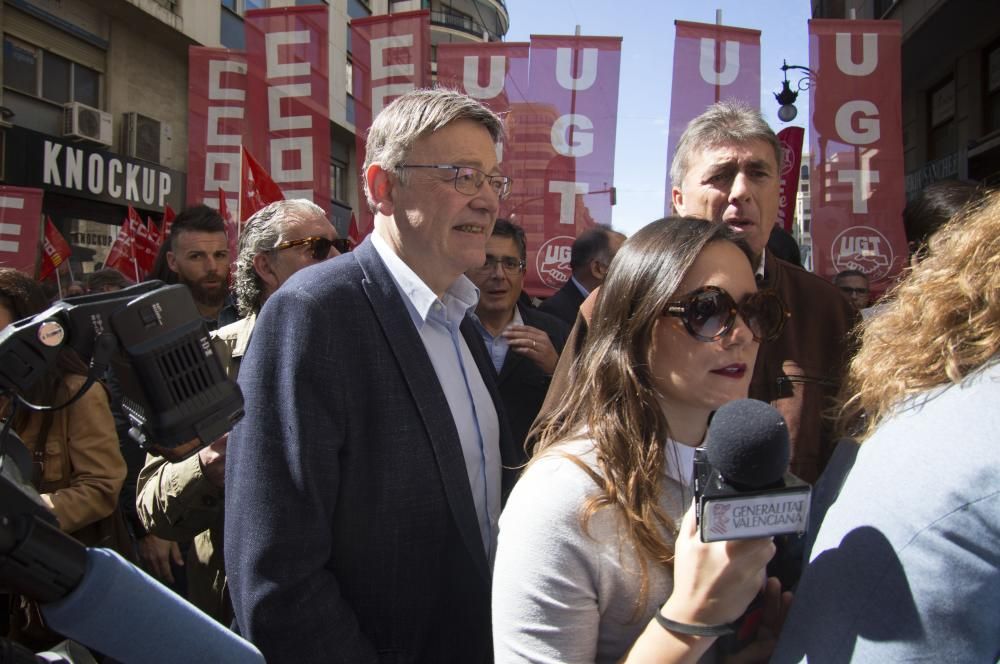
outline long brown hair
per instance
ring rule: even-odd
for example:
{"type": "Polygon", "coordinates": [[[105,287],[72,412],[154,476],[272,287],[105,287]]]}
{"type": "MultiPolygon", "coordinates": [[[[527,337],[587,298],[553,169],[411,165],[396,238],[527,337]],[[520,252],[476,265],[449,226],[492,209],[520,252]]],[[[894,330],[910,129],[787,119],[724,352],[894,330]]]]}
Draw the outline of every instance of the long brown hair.
{"type": "Polygon", "coordinates": [[[930,238],[928,255],[887,295],[888,305],[860,326],[861,348],[852,361],[840,396],[842,430],[864,440],[882,422],[895,406],[908,397],[947,383],[957,383],[1000,352],[1000,192],[994,192],[963,209],[930,238]]]}
{"type": "Polygon", "coordinates": [[[584,505],[580,516],[585,531],[590,517],[599,509],[607,506],[619,510],[628,540],[637,550],[641,574],[640,606],[648,590],[648,561],[668,568],[672,563],[676,523],[660,508],[660,482],[664,469],[663,446],[671,430],[660,404],[651,369],[651,352],[654,329],[668,302],[676,297],[679,284],[707,244],[718,241],[733,241],[750,258],[749,248],[724,224],[689,218],[670,217],[650,223],[627,240],[618,252],[601,287],[585,344],[573,365],[569,390],[563,401],[538,424],[532,435],[537,435],[536,457],[559,444],[585,435],[594,441],[599,474],[594,472],[581,460],[568,454],[595,482],[599,489],[584,505]]]}

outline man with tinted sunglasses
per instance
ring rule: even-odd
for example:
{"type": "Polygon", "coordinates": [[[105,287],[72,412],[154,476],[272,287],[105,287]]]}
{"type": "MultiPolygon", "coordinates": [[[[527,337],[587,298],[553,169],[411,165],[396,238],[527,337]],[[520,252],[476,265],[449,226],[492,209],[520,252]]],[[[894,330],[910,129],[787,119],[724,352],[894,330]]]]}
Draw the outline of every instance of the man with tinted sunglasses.
{"type": "Polygon", "coordinates": [[[513,447],[490,364],[468,315],[477,303],[477,290],[463,273],[486,262],[486,244],[512,180],[501,171],[496,149],[504,131],[499,117],[479,102],[453,90],[410,91],[384,108],[370,125],[361,176],[375,228],[352,253],[295,274],[263,307],[240,374],[247,416],[234,428],[226,468],[226,566],[237,624],[271,664],[323,661],[491,662],[490,584],[500,507],[513,481],[513,447]]]}
{"type": "MultiPolygon", "coordinates": [[[[228,434],[176,464],[163,456],[149,456],[139,477],[137,500],[140,517],[148,532],[166,540],[181,541],[195,540],[186,565],[189,599],[202,610],[228,626],[234,616],[225,587],[223,559],[224,513],[224,476],[228,434]]],[[[239,308],[245,317],[218,330],[214,335],[224,347],[219,352],[230,378],[237,379],[241,360],[249,345],[259,311],[269,297],[298,271],[339,254],[336,243],[346,250],[322,208],[305,199],[275,201],[258,211],[244,224],[236,266],[235,289],[239,308]]],[[[172,452],[171,458],[180,458],[188,448],[172,452]]]]}
{"type": "MultiPolygon", "coordinates": [[[[737,103],[719,102],[691,122],[680,139],[671,168],[673,206],[677,214],[724,222],[744,237],[754,255],[754,263],[759,289],[776,292],[791,315],[778,336],[761,342],[748,396],[773,404],[786,419],[792,443],[791,471],[806,481],[814,482],[828,462],[836,442],[831,423],[822,417],[823,411],[832,405],[849,358],[848,333],[859,317],[833,285],[766,252],[766,245],[777,218],[782,150],[775,134],[756,109],[737,103]]],[[[546,412],[564,393],[572,353],[564,353],[541,411],[546,412]]],[[[589,300],[584,305],[566,347],[579,351],[592,304],[589,300]]]]}

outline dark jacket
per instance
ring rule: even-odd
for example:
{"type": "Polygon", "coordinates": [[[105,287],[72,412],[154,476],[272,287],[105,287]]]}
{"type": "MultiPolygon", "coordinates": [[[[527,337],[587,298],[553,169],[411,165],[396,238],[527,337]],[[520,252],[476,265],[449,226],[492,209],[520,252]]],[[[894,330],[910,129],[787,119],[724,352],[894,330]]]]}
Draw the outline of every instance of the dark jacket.
{"type": "MultiPolygon", "coordinates": [[[[538,365],[529,358],[518,353],[508,351],[498,376],[497,383],[511,430],[512,437],[520,465],[528,461],[524,448],[524,441],[530,428],[542,405],[551,379],[538,365]]],[[[524,324],[540,329],[547,334],[557,353],[561,354],[570,330],[569,326],[560,319],[532,308],[518,305],[524,324]]]]}
{"type": "Polygon", "coordinates": [[[539,305],[538,310],[544,313],[554,316],[563,321],[570,327],[574,324],[580,306],[585,298],[571,279],[558,291],[539,305]]]}
{"type": "MultiPolygon", "coordinates": [[[[760,345],[748,397],[770,403],[782,413],[788,425],[792,445],[791,472],[808,482],[815,482],[832,454],[836,444],[831,421],[822,416],[833,404],[852,352],[849,342],[849,332],[858,320],[858,315],[835,287],[822,278],[767,254],[764,280],[758,287],[775,289],[785,303],[791,315],[778,339],[760,345]]],[[[570,381],[569,370],[573,359],[582,349],[592,304],[598,290],[594,290],[588,298],[567,341],[567,351],[562,354],[540,413],[549,412],[564,396],[570,381]]]]}
{"type": "MultiPolygon", "coordinates": [[[[300,270],[268,300],[257,319],[253,341],[239,369],[247,416],[231,432],[226,465],[225,561],[231,597],[241,633],[258,646],[269,662],[491,662],[490,565],[485,554],[459,436],[445,396],[425,348],[389,272],[369,240],[349,254],[300,270]]],[[[489,359],[474,341],[477,334],[469,318],[460,326],[498,411],[502,411],[489,359]]],[[[503,466],[513,465],[509,429],[500,417],[500,449],[503,466]]],[[[514,474],[506,471],[503,495],[508,493],[514,474]]]]}

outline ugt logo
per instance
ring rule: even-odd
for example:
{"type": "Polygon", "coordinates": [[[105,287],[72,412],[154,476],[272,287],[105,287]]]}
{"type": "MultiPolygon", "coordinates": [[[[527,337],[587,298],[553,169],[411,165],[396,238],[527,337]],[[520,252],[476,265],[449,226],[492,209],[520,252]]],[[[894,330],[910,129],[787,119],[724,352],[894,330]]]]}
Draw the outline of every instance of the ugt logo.
{"type": "Polygon", "coordinates": [[[720,503],[714,503],[711,505],[712,513],[712,525],[710,529],[713,533],[720,535],[724,535],[728,532],[730,519],[729,516],[730,504],[720,503]]]}
{"type": "Polygon", "coordinates": [[[894,259],[893,249],[887,238],[877,229],[867,226],[855,226],[844,230],[834,238],[831,247],[831,258],[835,267],[838,272],[851,269],[863,272],[872,283],[883,280],[888,274],[894,259]]]}
{"type": "Polygon", "coordinates": [[[575,238],[568,236],[558,236],[549,239],[540,247],[536,255],[536,270],[542,283],[547,287],[557,290],[564,286],[569,279],[571,273],[570,266],[571,248],[575,238]]]}

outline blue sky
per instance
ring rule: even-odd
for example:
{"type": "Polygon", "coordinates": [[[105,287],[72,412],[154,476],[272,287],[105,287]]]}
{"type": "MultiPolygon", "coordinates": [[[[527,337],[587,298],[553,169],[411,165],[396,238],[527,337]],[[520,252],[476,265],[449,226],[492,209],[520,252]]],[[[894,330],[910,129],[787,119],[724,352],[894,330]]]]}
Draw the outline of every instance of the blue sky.
{"type": "MultiPolygon", "coordinates": [[[[772,94],[780,90],[782,60],[808,67],[808,38],[809,0],[588,0],[506,0],[511,24],[507,41],[528,41],[531,34],[573,34],[578,24],[582,35],[623,37],[615,173],[618,200],[613,212],[613,226],[629,234],[663,214],[666,167],[667,123],[669,114],[675,20],[715,23],[717,8],[722,10],[723,25],[761,30],[761,107],[775,131],[785,126],[776,118],[777,106],[772,94]]],[[[808,92],[802,92],[796,104],[800,112],[793,125],[804,126],[808,115],[808,92]]]]}

